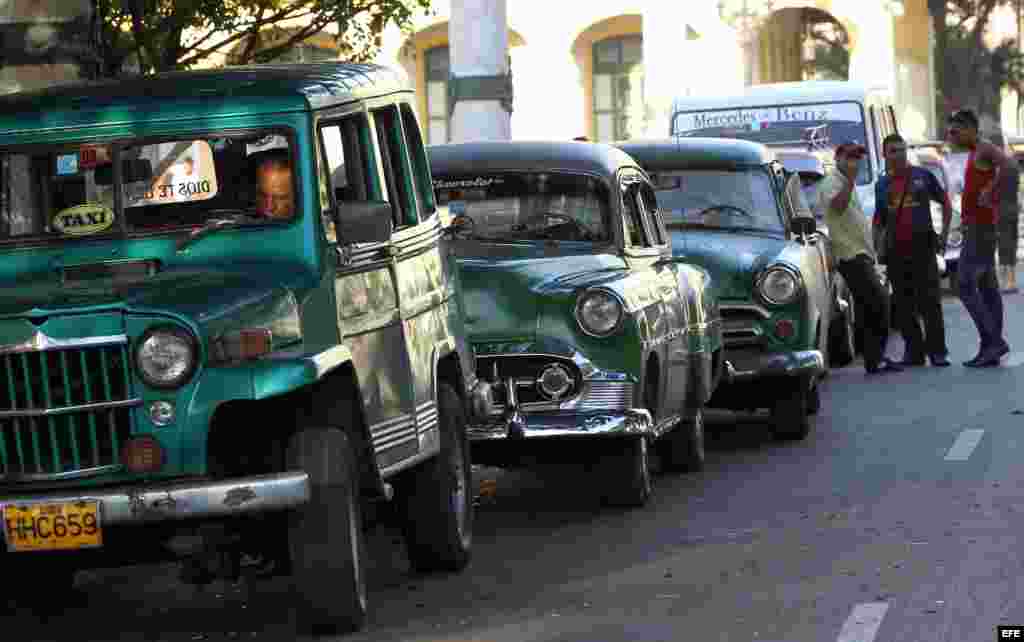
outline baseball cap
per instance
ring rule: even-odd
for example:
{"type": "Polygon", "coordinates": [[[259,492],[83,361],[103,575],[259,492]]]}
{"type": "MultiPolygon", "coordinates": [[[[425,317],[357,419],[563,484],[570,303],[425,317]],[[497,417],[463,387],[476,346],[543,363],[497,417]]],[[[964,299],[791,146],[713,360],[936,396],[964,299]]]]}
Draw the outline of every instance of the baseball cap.
{"type": "Polygon", "coordinates": [[[838,158],[841,156],[848,157],[854,157],[859,158],[864,156],[868,153],[866,147],[854,141],[847,141],[837,146],[835,150],[835,157],[838,158]]]}

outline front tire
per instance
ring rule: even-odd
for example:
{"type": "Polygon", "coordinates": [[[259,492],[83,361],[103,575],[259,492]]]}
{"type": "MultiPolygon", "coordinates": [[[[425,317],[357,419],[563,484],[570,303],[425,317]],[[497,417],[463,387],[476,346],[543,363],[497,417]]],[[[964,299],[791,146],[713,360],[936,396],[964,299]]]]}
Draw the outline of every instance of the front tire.
{"type": "Polygon", "coordinates": [[[803,440],[809,435],[811,427],[810,409],[811,393],[811,383],[809,377],[797,377],[791,384],[788,390],[782,389],[771,410],[772,432],[774,437],[779,440],[803,440]]]}
{"type": "Polygon", "coordinates": [[[353,449],[347,436],[340,430],[332,428],[307,428],[299,431],[289,441],[286,456],[289,470],[301,469],[309,474],[311,495],[309,503],[289,516],[287,535],[298,628],[304,632],[316,634],[336,634],[354,632],[363,627],[367,612],[367,596],[364,564],[365,554],[357,468],[353,449]]]}
{"type": "Polygon", "coordinates": [[[441,450],[437,456],[405,474],[400,486],[402,497],[402,530],[411,566],[418,572],[459,571],[467,565],[471,556],[473,524],[473,510],[472,475],[469,444],[467,440],[465,415],[460,398],[449,384],[441,383],[438,392],[438,403],[441,450]]]}
{"type": "Polygon", "coordinates": [[[614,444],[614,448],[609,448],[599,474],[603,475],[606,488],[603,501],[609,506],[639,507],[645,505],[653,491],[650,467],[649,451],[647,439],[644,435],[637,435],[620,440],[610,441],[601,445],[610,446],[614,444]]]}
{"type": "Polygon", "coordinates": [[[691,416],[686,418],[677,426],[655,444],[663,469],[669,472],[696,472],[703,469],[706,457],[705,452],[705,433],[704,412],[703,408],[698,408],[691,416]]]}

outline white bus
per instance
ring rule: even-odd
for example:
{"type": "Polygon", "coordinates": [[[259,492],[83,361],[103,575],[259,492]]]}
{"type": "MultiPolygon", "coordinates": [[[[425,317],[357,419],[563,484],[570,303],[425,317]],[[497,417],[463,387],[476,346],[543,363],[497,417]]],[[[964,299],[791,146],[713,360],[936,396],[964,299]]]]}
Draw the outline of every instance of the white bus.
{"type": "Polygon", "coordinates": [[[857,180],[857,192],[868,216],[873,216],[875,201],[874,186],[884,168],[882,141],[888,134],[899,131],[890,89],[845,81],[803,81],[749,86],[741,93],[726,95],[682,96],[673,101],[669,131],[670,136],[690,136],[739,138],[761,143],[776,149],[800,149],[817,152],[828,168],[833,164],[833,149],[842,142],[854,141],[864,145],[869,153],[857,180]]]}

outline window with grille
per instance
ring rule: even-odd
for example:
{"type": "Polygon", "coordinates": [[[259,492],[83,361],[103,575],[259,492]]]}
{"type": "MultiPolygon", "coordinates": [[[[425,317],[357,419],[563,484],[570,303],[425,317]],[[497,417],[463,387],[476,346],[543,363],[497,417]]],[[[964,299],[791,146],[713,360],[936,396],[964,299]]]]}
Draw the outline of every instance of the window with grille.
{"type": "Polygon", "coordinates": [[[628,139],[641,133],[644,117],[642,49],[642,36],[629,36],[601,40],[593,45],[593,118],[595,139],[603,142],[628,139]]]}
{"type": "Polygon", "coordinates": [[[446,45],[429,49],[425,53],[427,114],[428,119],[427,134],[429,144],[441,144],[449,141],[449,131],[450,127],[448,97],[449,61],[449,49],[446,45]]]}

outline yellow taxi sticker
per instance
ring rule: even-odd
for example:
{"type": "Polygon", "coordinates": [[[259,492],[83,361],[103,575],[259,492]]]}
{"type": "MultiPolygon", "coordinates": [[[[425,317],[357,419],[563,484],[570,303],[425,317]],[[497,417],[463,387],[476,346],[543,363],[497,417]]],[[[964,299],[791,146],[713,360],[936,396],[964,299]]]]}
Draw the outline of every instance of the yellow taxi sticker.
{"type": "Polygon", "coordinates": [[[108,229],[114,222],[114,212],[108,207],[102,204],[94,203],[87,203],[62,210],[55,215],[52,221],[53,228],[59,232],[68,235],[87,235],[97,233],[108,229]]]}

